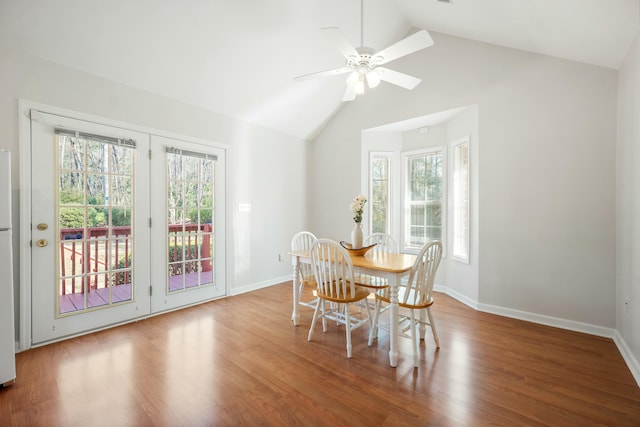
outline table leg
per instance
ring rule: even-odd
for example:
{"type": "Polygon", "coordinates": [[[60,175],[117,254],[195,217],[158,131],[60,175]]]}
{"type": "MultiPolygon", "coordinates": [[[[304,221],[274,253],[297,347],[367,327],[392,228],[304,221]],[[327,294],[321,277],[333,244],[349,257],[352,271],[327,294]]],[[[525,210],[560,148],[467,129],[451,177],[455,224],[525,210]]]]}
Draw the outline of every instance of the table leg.
{"type": "Polygon", "coordinates": [[[300,279],[298,272],[299,272],[300,259],[296,256],[292,256],[293,274],[293,301],[292,299],[293,305],[292,315],[291,317],[294,326],[298,326],[299,322],[298,303],[299,299],[300,279]]]}
{"type": "Polygon", "coordinates": [[[389,307],[390,314],[390,347],[389,358],[391,367],[396,367],[398,362],[398,316],[399,312],[398,299],[398,286],[400,282],[400,277],[396,277],[392,282],[390,289],[390,309],[389,307]]]}

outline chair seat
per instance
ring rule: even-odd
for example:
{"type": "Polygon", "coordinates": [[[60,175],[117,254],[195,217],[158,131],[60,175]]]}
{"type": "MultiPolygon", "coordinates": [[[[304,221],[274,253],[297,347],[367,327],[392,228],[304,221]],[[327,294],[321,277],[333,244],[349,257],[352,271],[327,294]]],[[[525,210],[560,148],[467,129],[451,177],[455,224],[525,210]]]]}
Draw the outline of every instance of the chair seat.
{"type": "Polygon", "coordinates": [[[368,297],[370,290],[357,286],[356,285],[354,297],[352,297],[349,295],[329,295],[318,292],[317,295],[320,298],[331,302],[342,303],[349,303],[359,301],[368,297]]]}
{"type": "Polygon", "coordinates": [[[378,276],[366,274],[359,274],[354,277],[357,286],[359,286],[375,290],[389,288],[389,283],[387,279],[378,276]]]}
{"type": "MultiPolygon", "coordinates": [[[[434,304],[434,300],[432,295],[427,302],[413,304],[402,302],[405,301],[409,302],[417,300],[416,290],[400,286],[398,290],[398,294],[399,306],[401,307],[413,309],[423,309],[429,307],[434,304]]],[[[383,302],[390,303],[390,293],[388,289],[384,289],[375,293],[375,297],[383,302]]]]}
{"type": "Polygon", "coordinates": [[[312,275],[310,276],[305,276],[300,279],[300,283],[304,286],[306,287],[315,288],[317,285],[314,277],[312,275]]]}

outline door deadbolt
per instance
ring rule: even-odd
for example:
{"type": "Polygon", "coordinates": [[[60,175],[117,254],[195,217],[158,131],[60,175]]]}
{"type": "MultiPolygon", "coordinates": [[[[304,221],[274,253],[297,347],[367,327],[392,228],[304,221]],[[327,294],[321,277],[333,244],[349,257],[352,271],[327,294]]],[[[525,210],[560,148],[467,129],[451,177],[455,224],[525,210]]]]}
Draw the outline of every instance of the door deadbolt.
{"type": "Polygon", "coordinates": [[[46,247],[48,245],[48,241],[45,239],[42,239],[38,240],[37,243],[36,243],[38,247],[46,247]]]}
{"type": "Polygon", "coordinates": [[[41,223],[37,225],[37,229],[41,231],[47,230],[48,229],[48,225],[44,223],[41,223]]]}

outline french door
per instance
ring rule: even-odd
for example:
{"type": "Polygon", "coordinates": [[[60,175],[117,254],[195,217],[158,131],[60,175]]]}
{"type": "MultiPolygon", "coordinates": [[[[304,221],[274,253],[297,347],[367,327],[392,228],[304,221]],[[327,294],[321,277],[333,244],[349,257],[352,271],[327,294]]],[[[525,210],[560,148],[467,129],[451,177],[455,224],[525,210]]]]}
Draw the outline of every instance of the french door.
{"type": "Polygon", "coordinates": [[[224,260],[225,236],[224,230],[225,218],[225,153],[222,149],[154,135],[150,139],[152,147],[151,176],[162,178],[152,186],[151,209],[152,234],[151,239],[151,257],[155,263],[151,271],[152,293],[151,303],[153,312],[160,312],[225,295],[225,264],[224,260]]]}
{"type": "Polygon", "coordinates": [[[221,296],[225,294],[224,245],[225,150],[177,140],[153,136],[147,133],[34,111],[31,120],[31,343],[35,345],[79,334],[221,296]]]}
{"type": "Polygon", "coordinates": [[[150,240],[149,217],[149,138],[147,134],[87,122],[45,113],[31,115],[31,165],[32,277],[31,300],[33,344],[50,341],[133,319],[150,313],[149,287],[150,259],[147,254],[150,240]]]}

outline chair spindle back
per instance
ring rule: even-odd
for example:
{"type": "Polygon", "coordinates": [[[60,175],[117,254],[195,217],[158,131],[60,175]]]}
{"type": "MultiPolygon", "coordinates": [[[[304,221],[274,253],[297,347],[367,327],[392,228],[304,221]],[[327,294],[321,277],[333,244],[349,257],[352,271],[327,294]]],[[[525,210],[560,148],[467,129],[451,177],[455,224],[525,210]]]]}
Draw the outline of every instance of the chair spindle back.
{"type": "Polygon", "coordinates": [[[329,239],[319,239],[311,250],[311,263],[317,285],[318,292],[330,298],[338,298],[343,299],[354,298],[356,294],[352,263],[348,252],[336,242],[329,239]]]}
{"type": "Polygon", "coordinates": [[[431,300],[431,296],[434,284],[435,276],[442,257],[442,243],[439,241],[431,241],[424,246],[418,255],[411,271],[407,284],[408,291],[403,293],[404,299],[401,303],[412,305],[422,305],[427,303],[431,300]]]}
{"type": "Polygon", "coordinates": [[[367,246],[375,243],[377,245],[371,250],[375,252],[388,253],[398,253],[399,249],[398,245],[391,235],[383,233],[373,233],[366,238],[364,245],[367,246]]]}

